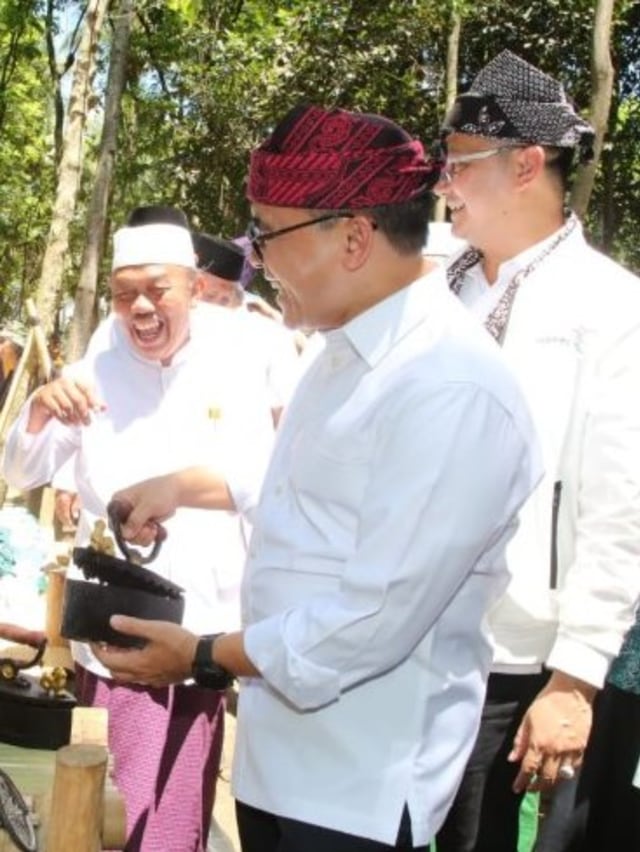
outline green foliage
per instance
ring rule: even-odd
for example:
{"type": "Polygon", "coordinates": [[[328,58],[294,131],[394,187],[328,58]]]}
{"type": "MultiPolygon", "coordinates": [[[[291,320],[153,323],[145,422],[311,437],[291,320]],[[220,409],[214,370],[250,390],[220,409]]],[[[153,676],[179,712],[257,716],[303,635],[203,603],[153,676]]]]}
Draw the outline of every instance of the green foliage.
{"type": "MultiPolygon", "coordinates": [[[[300,100],[384,113],[429,142],[442,120],[447,39],[452,13],[462,15],[459,67],[460,87],[465,88],[484,63],[506,46],[560,78],[582,111],[588,110],[591,86],[590,63],[594,0],[447,0],[253,0],[138,0],[136,9],[110,211],[111,228],[122,223],[133,206],[161,201],[182,207],[197,227],[230,236],[243,232],[248,212],[243,189],[250,151],[284,113],[300,100]]],[[[17,312],[19,301],[37,280],[55,186],[52,129],[52,88],[44,47],[44,0],[0,0],[0,281],[0,316],[17,312]]],[[[609,136],[587,221],[595,240],[630,265],[640,269],[640,247],[635,238],[640,222],[640,161],[637,144],[640,128],[640,4],[635,0],[618,0],[612,46],[617,82],[609,136]]],[[[84,237],[84,206],[89,198],[100,126],[100,108],[109,48],[107,26],[97,82],[96,108],[88,129],[83,190],[69,256],[68,288],[74,288],[84,237]]],[[[63,59],[76,15],[85,5],[80,0],[56,0],[55,9],[63,59]]]]}
{"type": "Polygon", "coordinates": [[[436,4],[405,0],[330,2],[211,2],[204,1],[195,27],[186,26],[168,8],[163,11],[154,6],[142,13],[143,24],[134,41],[136,72],[127,105],[127,163],[121,155],[118,174],[128,195],[121,198],[125,208],[142,200],[145,192],[163,192],[166,199],[181,202],[203,227],[232,235],[243,229],[246,211],[242,190],[250,150],[288,109],[301,100],[383,113],[403,123],[410,131],[430,134],[437,124],[437,104],[425,96],[422,46],[443,30],[436,4]],[[131,131],[142,126],[153,127],[153,136],[145,139],[131,131]]]}
{"type": "Polygon", "coordinates": [[[0,157],[0,311],[0,317],[18,318],[23,297],[30,292],[36,282],[51,210],[54,175],[50,118],[47,100],[46,61],[42,54],[41,8],[39,3],[17,0],[0,4],[0,157]]]}

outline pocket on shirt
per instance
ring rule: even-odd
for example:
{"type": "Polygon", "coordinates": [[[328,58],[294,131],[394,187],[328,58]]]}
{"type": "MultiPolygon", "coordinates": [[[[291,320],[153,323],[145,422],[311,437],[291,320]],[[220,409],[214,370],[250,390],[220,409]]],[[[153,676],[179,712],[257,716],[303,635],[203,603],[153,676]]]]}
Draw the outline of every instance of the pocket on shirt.
{"type": "Polygon", "coordinates": [[[316,446],[312,453],[306,452],[300,453],[293,461],[290,472],[291,481],[297,493],[319,500],[328,501],[349,511],[353,511],[360,508],[369,477],[369,465],[367,459],[357,455],[338,457],[325,448],[316,446]]]}

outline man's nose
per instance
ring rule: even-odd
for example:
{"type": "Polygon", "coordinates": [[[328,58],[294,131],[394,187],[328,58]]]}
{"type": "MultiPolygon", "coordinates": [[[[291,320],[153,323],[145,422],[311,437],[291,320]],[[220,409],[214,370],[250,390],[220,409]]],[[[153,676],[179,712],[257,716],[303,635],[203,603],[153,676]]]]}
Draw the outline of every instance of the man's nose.
{"type": "Polygon", "coordinates": [[[149,312],[154,310],[155,306],[151,298],[145,292],[138,292],[131,305],[131,310],[138,312],[149,312]]]}
{"type": "Polygon", "coordinates": [[[442,196],[446,196],[450,189],[451,179],[448,172],[445,167],[441,172],[439,178],[432,191],[437,195],[442,196]]]}

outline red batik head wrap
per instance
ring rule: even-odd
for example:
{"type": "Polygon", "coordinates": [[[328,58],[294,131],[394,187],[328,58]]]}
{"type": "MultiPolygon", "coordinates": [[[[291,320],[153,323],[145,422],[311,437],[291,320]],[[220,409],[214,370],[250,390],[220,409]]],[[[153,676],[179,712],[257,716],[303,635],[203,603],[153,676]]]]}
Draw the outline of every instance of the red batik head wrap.
{"type": "Polygon", "coordinates": [[[252,152],[247,194],[251,201],[275,206],[333,210],[344,209],[361,209],[382,205],[401,203],[424,196],[439,179],[440,162],[426,159],[422,144],[393,122],[381,116],[334,109],[328,111],[314,106],[298,106],[288,114],[259,148],[252,152]]]}

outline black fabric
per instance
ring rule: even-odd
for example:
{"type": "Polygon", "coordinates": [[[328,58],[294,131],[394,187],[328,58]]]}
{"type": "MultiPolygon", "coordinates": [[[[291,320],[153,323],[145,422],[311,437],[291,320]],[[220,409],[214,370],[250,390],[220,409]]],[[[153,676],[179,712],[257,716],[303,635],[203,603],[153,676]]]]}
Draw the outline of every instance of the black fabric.
{"type": "Polygon", "coordinates": [[[185,214],[180,210],[171,206],[161,205],[150,205],[135,208],[130,214],[127,221],[127,227],[134,227],[152,224],[171,224],[189,229],[188,219],[185,214]]]}
{"type": "Polygon", "coordinates": [[[398,850],[402,852],[427,852],[428,846],[413,846],[409,814],[407,808],[403,813],[396,844],[392,846],[372,840],[282,817],[260,810],[237,801],[236,812],[242,852],[388,852],[388,850],[398,850]]]}
{"type": "MultiPolygon", "coordinates": [[[[596,703],[593,727],[578,785],[574,809],[564,816],[569,825],[564,833],[568,838],[566,845],[557,848],[563,852],[631,852],[640,849],[640,790],[632,784],[640,753],[640,696],[622,690],[611,684],[606,684],[596,703]]],[[[550,846],[540,847],[539,852],[554,852],[550,846]]]]}
{"type": "Polygon", "coordinates": [[[453,805],[443,826],[437,836],[437,852],[515,852],[518,846],[519,812],[523,795],[514,793],[511,789],[519,770],[519,764],[506,761],[517,730],[528,707],[550,676],[546,673],[527,675],[492,674],[489,678],[487,696],[483,710],[479,733],[453,805]]]}
{"type": "Polygon", "coordinates": [[[197,259],[198,268],[229,281],[238,282],[242,279],[245,262],[245,252],[241,247],[231,241],[202,232],[191,232],[197,259]]]}

